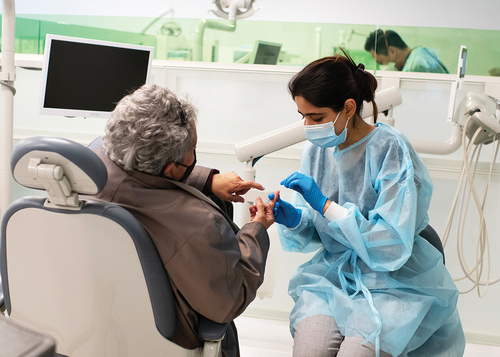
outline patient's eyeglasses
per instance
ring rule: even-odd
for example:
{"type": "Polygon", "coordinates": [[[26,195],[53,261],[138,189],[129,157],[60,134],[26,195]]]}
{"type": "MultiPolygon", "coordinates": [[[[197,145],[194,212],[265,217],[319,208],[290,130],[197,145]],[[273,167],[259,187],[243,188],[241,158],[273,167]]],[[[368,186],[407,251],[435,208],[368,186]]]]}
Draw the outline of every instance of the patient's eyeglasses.
{"type": "Polygon", "coordinates": [[[181,109],[180,114],[180,118],[181,122],[180,126],[183,127],[187,125],[187,116],[185,111],[181,104],[180,107],[181,109]]]}

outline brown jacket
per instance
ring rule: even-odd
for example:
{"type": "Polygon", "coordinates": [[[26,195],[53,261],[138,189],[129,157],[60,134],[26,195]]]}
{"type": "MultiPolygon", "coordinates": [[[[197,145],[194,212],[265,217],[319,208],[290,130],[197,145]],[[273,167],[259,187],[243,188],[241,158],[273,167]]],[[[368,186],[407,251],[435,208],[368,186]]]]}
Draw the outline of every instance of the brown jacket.
{"type": "MultiPolygon", "coordinates": [[[[118,204],[129,211],[142,223],[154,242],[169,276],[177,302],[176,311],[176,331],[172,341],[183,347],[192,349],[202,345],[202,341],[196,332],[199,314],[217,322],[229,322],[241,314],[255,297],[256,291],[263,281],[265,263],[269,247],[269,239],[266,229],[261,223],[253,222],[245,224],[237,234],[238,229],[207,196],[201,193],[211,169],[197,167],[190,176],[188,181],[189,185],[167,179],[138,172],[127,172],[112,162],[100,147],[94,150],[104,162],[108,170],[108,181],[106,187],[96,198],[118,204]]],[[[224,345],[229,346],[224,355],[237,355],[237,341],[225,341],[224,345]]]]}

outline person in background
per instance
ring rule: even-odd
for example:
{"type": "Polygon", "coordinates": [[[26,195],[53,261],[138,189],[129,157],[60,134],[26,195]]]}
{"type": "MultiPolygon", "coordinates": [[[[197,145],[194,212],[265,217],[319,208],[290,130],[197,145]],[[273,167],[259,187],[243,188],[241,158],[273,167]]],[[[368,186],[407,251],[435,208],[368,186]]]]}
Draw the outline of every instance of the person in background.
{"type": "Polygon", "coordinates": [[[408,47],[398,34],[391,30],[379,30],[373,32],[367,37],[364,48],[369,52],[376,62],[380,65],[386,65],[393,62],[397,71],[412,72],[445,73],[449,73],[446,67],[438,58],[435,53],[424,47],[420,46],[412,48],[408,47]]]}
{"type": "Polygon", "coordinates": [[[317,251],[313,258],[299,267],[290,280],[289,293],[295,302],[290,318],[290,328],[294,338],[293,357],[442,356],[462,356],[465,348],[465,339],[456,305],[459,293],[443,262],[443,255],[420,234],[429,224],[428,214],[433,188],[427,169],[407,139],[399,131],[385,124],[370,125],[359,116],[364,101],[373,103],[375,124],[378,116],[374,99],[377,81],[361,64],[356,65],[349,56],[337,55],[316,60],[305,67],[289,82],[289,90],[303,119],[307,140],[302,153],[300,172],[293,173],[280,183],[293,191],[291,203],[278,199],[274,212],[282,247],[286,251],[307,253],[317,251]]]}
{"type": "Polygon", "coordinates": [[[263,189],[260,184],[243,180],[233,172],[221,174],[217,171],[196,165],[196,110],[188,101],[179,99],[169,90],[157,85],[146,85],[120,100],[107,122],[101,146],[93,148],[108,168],[108,183],[96,198],[118,204],[130,212],[142,223],[154,242],[168,274],[176,301],[176,328],[172,341],[185,348],[191,349],[203,346],[203,341],[196,332],[200,315],[220,323],[231,322],[222,343],[223,355],[228,357],[239,356],[237,334],[233,319],[240,315],[255,297],[258,287],[262,284],[269,245],[267,229],[274,221],[273,213],[274,201],[264,204],[259,197],[250,209],[251,219],[240,230],[221,207],[208,197],[215,195],[226,201],[243,202],[242,195],[252,188],[263,189]]]}

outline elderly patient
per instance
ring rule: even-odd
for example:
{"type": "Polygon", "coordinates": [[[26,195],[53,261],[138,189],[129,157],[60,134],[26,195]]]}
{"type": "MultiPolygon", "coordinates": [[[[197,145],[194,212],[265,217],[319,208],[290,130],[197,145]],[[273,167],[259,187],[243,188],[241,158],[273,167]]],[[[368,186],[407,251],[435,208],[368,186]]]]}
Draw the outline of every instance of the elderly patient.
{"type": "Polygon", "coordinates": [[[269,239],[266,229],[274,222],[273,211],[275,200],[264,204],[259,197],[250,209],[251,220],[240,229],[235,225],[220,207],[207,197],[213,194],[227,201],[244,202],[242,195],[252,188],[264,189],[260,184],[243,180],[233,172],[221,174],[216,170],[196,166],[196,147],[197,141],[195,108],[185,100],[180,100],[168,89],[156,85],[146,86],[125,97],[118,103],[107,124],[101,147],[94,149],[106,165],[108,172],[108,184],[96,198],[116,203],[128,210],[143,224],[154,242],[169,275],[176,300],[176,330],[173,341],[183,347],[191,349],[202,345],[202,341],[196,332],[200,314],[217,322],[231,322],[222,345],[224,356],[239,356],[239,351],[236,330],[232,320],[242,313],[256,295],[256,291],[263,281],[264,269],[269,247],[269,239]]]}

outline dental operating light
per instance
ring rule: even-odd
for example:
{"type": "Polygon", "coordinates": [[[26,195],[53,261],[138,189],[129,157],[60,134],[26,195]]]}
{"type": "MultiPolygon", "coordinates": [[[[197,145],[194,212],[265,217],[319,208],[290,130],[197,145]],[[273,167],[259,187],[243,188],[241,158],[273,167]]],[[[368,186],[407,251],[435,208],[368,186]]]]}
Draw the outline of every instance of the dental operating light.
{"type": "Polygon", "coordinates": [[[255,0],[213,0],[213,2],[217,8],[216,10],[209,10],[213,13],[220,18],[229,19],[233,16],[235,16],[236,19],[243,19],[251,16],[261,8],[254,8],[253,4],[255,0]],[[236,11],[233,15],[234,10],[236,11]]]}
{"type": "Polygon", "coordinates": [[[193,50],[193,57],[194,61],[203,61],[203,50],[204,34],[206,29],[218,30],[228,32],[235,32],[236,30],[237,19],[241,19],[246,18],[254,14],[258,9],[253,8],[253,4],[254,0],[213,0],[213,2],[216,6],[218,10],[209,10],[217,16],[229,21],[223,21],[207,19],[203,19],[199,21],[195,29],[195,36],[193,50]]]}

